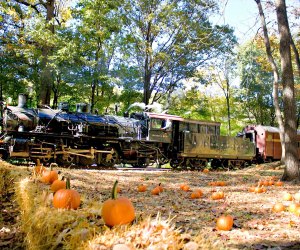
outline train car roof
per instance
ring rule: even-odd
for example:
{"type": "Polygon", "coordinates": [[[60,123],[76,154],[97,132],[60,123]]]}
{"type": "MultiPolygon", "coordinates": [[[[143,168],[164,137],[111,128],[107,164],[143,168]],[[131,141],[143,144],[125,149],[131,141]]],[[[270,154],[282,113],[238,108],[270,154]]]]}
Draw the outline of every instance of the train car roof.
{"type": "MultiPolygon", "coordinates": [[[[257,125],[252,125],[245,127],[250,129],[248,130],[254,130],[261,129],[267,132],[274,133],[279,133],[279,129],[280,128],[271,126],[257,125]]],[[[300,130],[299,131],[298,129],[297,134],[300,134],[300,130]]]]}
{"type": "MultiPolygon", "coordinates": [[[[267,132],[274,133],[279,133],[279,128],[277,127],[267,126],[259,125],[256,127],[261,127],[263,129],[267,132]]],[[[300,134],[300,130],[297,130],[297,134],[300,134]]]]}
{"type": "Polygon", "coordinates": [[[219,122],[209,121],[201,120],[187,119],[179,116],[167,114],[163,114],[147,112],[145,113],[151,118],[163,119],[167,119],[173,121],[179,121],[189,123],[201,124],[219,126],[222,124],[219,122]]]}

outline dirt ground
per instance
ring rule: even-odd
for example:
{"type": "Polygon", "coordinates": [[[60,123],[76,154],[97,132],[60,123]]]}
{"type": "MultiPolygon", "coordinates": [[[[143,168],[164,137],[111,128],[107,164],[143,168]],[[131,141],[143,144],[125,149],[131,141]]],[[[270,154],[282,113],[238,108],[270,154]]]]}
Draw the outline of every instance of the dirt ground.
{"type": "MultiPolygon", "coordinates": [[[[266,192],[262,193],[249,192],[249,187],[256,185],[259,180],[272,179],[281,177],[283,169],[275,164],[263,164],[265,165],[252,166],[245,169],[233,171],[211,171],[207,173],[195,171],[159,171],[155,169],[151,171],[141,170],[99,170],[61,169],[62,175],[72,178],[72,187],[80,193],[84,200],[93,200],[102,202],[109,198],[114,181],[118,180],[122,192],[118,195],[128,197],[133,202],[138,220],[151,216],[155,218],[158,214],[164,219],[170,219],[180,233],[191,239],[200,235],[223,246],[223,249],[300,249],[300,218],[287,209],[293,201],[286,201],[282,198],[287,192],[293,195],[300,190],[298,184],[286,183],[282,186],[266,186],[266,192]],[[231,231],[216,231],[216,219],[223,214],[229,214],[234,217],[234,225],[231,231]],[[272,212],[272,206],[278,202],[282,202],[286,207],[286,211],[278,213],[272,212]],[[225,199],[217,200],[211,200],[211,193],[218,190],[225,192],[225,199]],[[193,189],[201,189],[204,197],[194,200],[190,199],[190,195],[193,189]],[[160,183],[163,188],[163,192],[156,196],[151,194],[151,190],[160,183]],[[227,185],[222,187],[211,186],[210,182],[225,181],[227,185]],[[137,192],[137,186],[142,183],[148,187],[146,192],[137,192]],[[182,183],[189,185],[191,190],[186,192],[179,188],[182,183]]],[[[0,249],[23,249],[24,245],[18,222],[19,211],[11,192],[1,196],[0,239],[0,249]]],[[[26,170],[30,176],[30,171],[27,166],[26,170]]],[[[203,249],[199,245],[197,249],[203,249]]]]}

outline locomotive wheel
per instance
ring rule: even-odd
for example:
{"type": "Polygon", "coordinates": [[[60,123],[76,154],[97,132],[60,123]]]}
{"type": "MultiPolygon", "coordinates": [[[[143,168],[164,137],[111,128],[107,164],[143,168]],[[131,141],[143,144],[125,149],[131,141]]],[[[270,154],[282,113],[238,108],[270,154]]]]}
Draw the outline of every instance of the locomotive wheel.
{"type": "Polygon", "coordinates": [[[7,159],[9,155],[8,151],[4,149],[0,149],[0,157],[1,159],[6,160],[7,159]]]}
{"type": "Polygon", "coordinates": [[[115,150],[113,150],[113,153],[109,154],[103,155],[103,157],[101,161],[101,165],[102,164],[107,167],[112,167],[119,162],[119,155],[117,151],[115,150]]]}
{"type": "Polygon", "coordinates": [[[141,158],[140,158],[136,161],[138,162],[131,165],[135,168],[145,168],[149,165],[145,162],[145,159],[141,158]]]}
{"type": "Polygon", "coordinates": [[[194,160],[192,159],[186,159],[184,164],[185,166],[185,168],[190,168],[192,170],[196,169],[195,168],[194,164],[194,160]]]}
{"type": "Polygon", "coordinates": [[[178,159],[171,159],[170,161],[170,165],[173,169],[177,169],[179,167],[180,163],[178,159]]]}
{"type": "Polygon", "coordinates": [[[92,159],[84,157],[80,157],[79,160],[80,165],[85,166],[89,166],[93,164],[95,164],[95,159],[92,159]]]}
{"type": "Polygon", "coordinates": [[[64,166],[68,166],[74,163],[75,161],[75,157],[73,155],[67,154],[62,154],[64,155],[59,155],[57,158],[58,165],[59,164],[64,166]]]}

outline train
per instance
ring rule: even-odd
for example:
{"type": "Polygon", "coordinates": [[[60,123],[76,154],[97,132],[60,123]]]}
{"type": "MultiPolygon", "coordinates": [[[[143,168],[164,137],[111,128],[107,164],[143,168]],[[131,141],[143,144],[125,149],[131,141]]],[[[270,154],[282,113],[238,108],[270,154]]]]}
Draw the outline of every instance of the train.
{"type": "Polygon", "coordinates": [[[20,94],[17,106],[7,105],[3,106],[2,130],[0,140],[0,155],[1,159],[18,158],[28,159],[34,162],[38,161],[47,164],[54,162],[65,167],[74,165],[89,166],[115,167],[116,165],[125,166],[130,165],[134,167],[144,168],[154,163],[159,167],[168,163],[173,169],[203,169],[209,165],[213,167],[238,168],[251,164],[261,152],[257,149],[257,145],[253,131],[245,129],[240,136],[224,136],[220,134],[220,122],[189,119],[174,115],[163,113],[157,113],[146,110],[135,112],[127,112],[122,116],[105,114],[101,115],[91,113],[88,104],[78,103],[75,111],[70,111],[68,103],[62,102],[56,110],[49,107],[37,108],[27,108],[27,94],[20,94]]]}

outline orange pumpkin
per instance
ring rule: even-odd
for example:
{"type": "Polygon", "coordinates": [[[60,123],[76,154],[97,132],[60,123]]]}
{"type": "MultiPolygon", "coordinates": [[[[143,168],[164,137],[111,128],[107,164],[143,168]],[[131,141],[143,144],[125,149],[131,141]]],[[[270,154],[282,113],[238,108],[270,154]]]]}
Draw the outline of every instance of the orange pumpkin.
{"type": "Polygon", "coordinates": [[[112,198],[105,201],[103,204],[101,212],[102,219],[103,219],[106,225],[111,226],[126,224],[130,223],[131,222],[135,219],[135,212],[134,207],[130,200],[129,199],[125,197],[121,197],[117,198],[117,194],[116,190],[118,182],[119,181],[115,181],[113,188],[112,194],[112,198]]]}
{"type": "Polygon", "coordinates": [[[300,216],[300,206],[298,207],[296,207],[294,213],[296,216],[300,216]]]}
{"type": "Polygon", "coordinates": [[[255,192],[255,188],[257,187],[252,186],[250,187],[249,188],[249,192],[255,192]]]}
{"type": "Polygon", "coordinates": [[[256,188],[255,186],[254,193],[262,193],[266,192],[266,188],[262,186],[257,186],[256,188]]]}
{"type": "Polygon", "coordinates": [[[48,171],[44,171],[42,175],[41,180],[42,182],[47,184],[51,184],[56,180],[58,179],[58,172],[54,170],[52,170],[52,165],[50,165],[50,170],[48,171]]]}
{"type": "Polygon", "coordinates": [[[72,209],[77,209],[79,206],[81,201],[80,200],[80,196],[78,192],[76,190],[70,189],[70,180],[71,179],[67,178],[66,185],[66,189],[61,189],[56,192],[55,193],[53,199],[53,205],[55,208],[72,209]]]}
{"type": "Polygon", "coordinates": [[[229,215],[224,215],[220,216],[217,220],[216,226],[217,230],[219,230],[228,231],[232,229],[233,225],[233,217],[229,215]]]}
{"type": "Polygon", "coordinates": [[[33,171],[35,175],[42,175],[45,170],[46,172],[46,168],[41,164],[40,165],[40,161],[38,158],[37,161],[36,166],[35,166],[33,171]]]}
{"type": "Polygon", "coordinates": [[[228,184],[224,181],[219,181],[217,182],[218,186],[226,186],[228,184]]]}
{"type": "Polygon", "coordinates": [[[283,182],[282,181],[278,181],[273,184],[276,186],[283,186],[283,182]]]}
{"type": "Polygon", "coordinates": [[[152,195],[159,195],[160,191],[161,193],[159,186],[156,186],[151,192],[152,195]]]}
{"type": "Polygon", "coordinates": [[[293,200],[293,196],[289,193],[285,193],[283,196],[283,200],[288,201],[292,201],[293,200]]]}
{"type": "Polygon", "coordinates": [[[277,203],[272,207],[272,211],[278,213],[276,212],[281,212],[285,210],[285,206],[281,203],[277,203]]]}
{"type": "Polygon", "coordinates": [[[159,183],[158,188],[160,191],[161,192],[165,191],[164,190],[161,184],[162,183],[159,183]]]}
{"type": "Polygon", "coordinates": [[[209,169],[205,168],[204,170],[203,168],[203,173],[209,173],[210,172],[209,169]]]}
{"type": "Polygon", "coordinates": [[[147,190],[147,186],[143,184],[138,185],[138,189],[137,187],[138,192],[145,192],[147,190]]]}
{"type": "Polygon", "coordinates": [[[159,183],[159,185],[154,188],[151,192],[152,195],[159,195],[159,193],[163,192],[163,186],[162,188],[161,183],[159,183]]]}
{"type": "Polygon", "coordinates": [[[181,190],[185,191],[189,191],[190,189],[190,187],[186,184],[181,184],[180,187],[181,190]]]}
{"type": "Polygon", "coordinates": [[[66,189],[66,181],[64,181],[64,177],[63,176],[61,180],[56,179],[58,180],[56,180],[52,183],[50,188],[54,193],[60,189],[66,189]]]}
{"type": "Polygon", "coordinates": [[[300,208],[300,204],[298,203],[296,203],[292,202],[289,206],[289,210],[291,213],[295,213],[296,210],[299,206],[300,208]]]}
{"type": "Polygon", "coordinates": [[[225,196],[223,191],[216,191],[218,192],[213,192],[211,196],[212,199],[215,200],[223,199],[225,196]]]}
{"type": "Polygon", "coordinates": [[[296,201],[300,201],[300,192],[298,192],[294,194],[294,198],[296,201]]]}
{"type": "Polygon", "coordinates": [[[192,198],[190,199],[197,199],[202,197],[203,193],[199,188],[198,190],[196,190],[192,192],[190,197],[192,198]]]}

